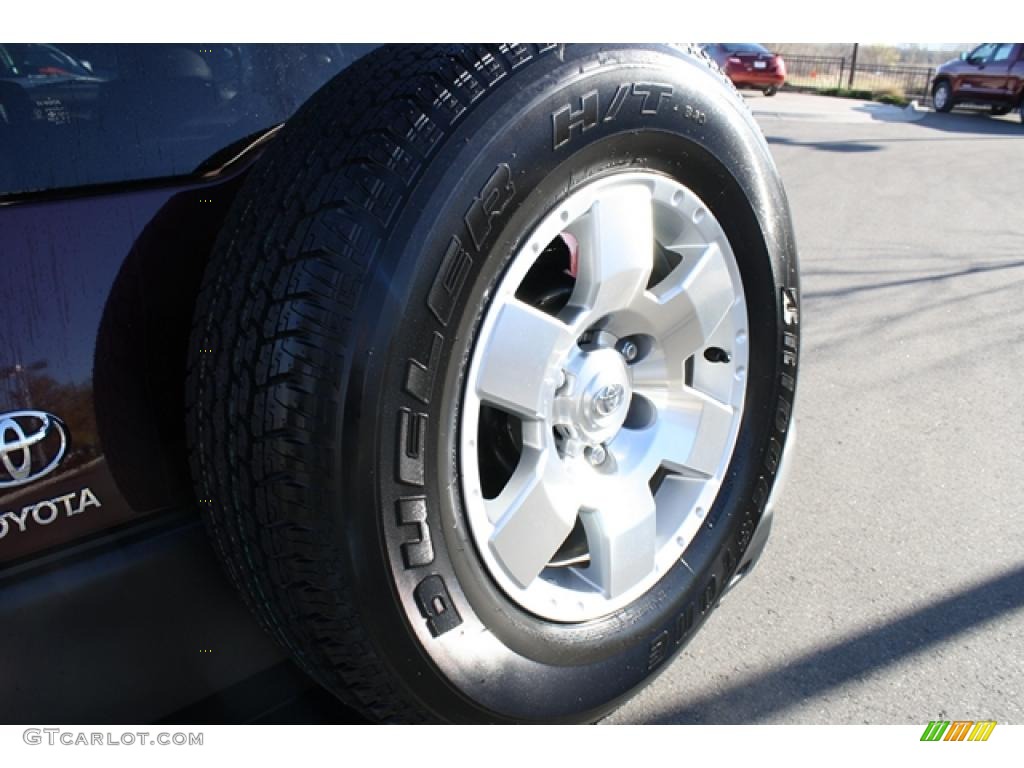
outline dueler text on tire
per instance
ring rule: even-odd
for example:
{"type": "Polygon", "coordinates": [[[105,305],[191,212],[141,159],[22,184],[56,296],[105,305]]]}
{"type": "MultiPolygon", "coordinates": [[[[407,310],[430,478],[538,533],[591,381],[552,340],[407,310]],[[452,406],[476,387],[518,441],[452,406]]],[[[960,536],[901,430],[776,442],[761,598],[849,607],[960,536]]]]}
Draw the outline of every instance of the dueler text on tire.
{"type": "Polygon", "coordinates": [[[379,48],[324,88],[286,125],[244,185],[207,270],[194,328],[194,354],[188,384],[193,472],[217,549],[251,609],[306,670],[338,696],[380,720],[585,722],[599,718],[653,677],[698,629],[739,567],[775,480],[791,419],[798,349],[796,255],[787,203],[767,146],[740,97],[700,52],[668,46],[400,46],[379,48]]]}

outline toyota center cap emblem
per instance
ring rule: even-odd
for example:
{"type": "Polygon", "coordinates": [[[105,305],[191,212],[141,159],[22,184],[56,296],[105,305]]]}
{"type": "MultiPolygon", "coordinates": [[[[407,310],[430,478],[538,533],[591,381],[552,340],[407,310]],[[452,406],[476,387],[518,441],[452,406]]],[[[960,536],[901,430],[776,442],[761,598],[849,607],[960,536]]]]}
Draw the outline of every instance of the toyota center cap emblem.
{"type": "Polygon", "coordinates": [[[0,489],[23,485],[46,476],[58,467],[66,454],[68,442],[66,429],[59,418],[44,412],[27,410],[0,414],[0,489]]]}
{"type": "Polygon", "coordinates": [[[620,384],[614,384],[606,386],[599,390],[594,399],[594,405],[595,409],[600,416],[607,416],[616,411],[623,402],[625,391],[624,387],[620,384]]]}

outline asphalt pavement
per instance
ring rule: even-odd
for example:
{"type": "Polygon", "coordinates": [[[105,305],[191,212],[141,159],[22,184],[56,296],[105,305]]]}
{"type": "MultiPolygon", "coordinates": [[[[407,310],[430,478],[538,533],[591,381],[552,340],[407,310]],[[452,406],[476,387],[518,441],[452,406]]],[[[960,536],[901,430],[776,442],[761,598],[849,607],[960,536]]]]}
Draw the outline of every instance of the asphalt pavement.
{"type": "Polygon", "coordinates": [[[1017,114],[998,119],[981,113],[936,113],[783,92],[774,98],[748,97],[784,178],[792,207],[801,257],[803,345],[796,411],[799,433],[793,465],[764,558],[743,585],[728,595],[704,628],[655,683],[608,719],[614,723],[925,723],[934,718],[1024,723],[1024,394],[1024,176],[1024,128],[1017,114]]]}

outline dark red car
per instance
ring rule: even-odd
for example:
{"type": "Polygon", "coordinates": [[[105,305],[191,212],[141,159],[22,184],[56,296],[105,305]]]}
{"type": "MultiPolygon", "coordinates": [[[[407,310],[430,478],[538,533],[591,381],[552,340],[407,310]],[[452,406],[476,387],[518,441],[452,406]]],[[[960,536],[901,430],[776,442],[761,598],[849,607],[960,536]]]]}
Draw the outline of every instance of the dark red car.
{"type": "Polygon", "coordinates": [[[715,43],[703,45],[704,49],[736,86],[759,89],[767,96],[773,96],[784,83],[786,76],[785,64],[782,57],[755,43],[715,43]]]}
{"type": "Polygon", "coordinates": [[[1020,109],[1024,100],[1024,43],[985,43],[938,68],[932,87],[933,103],[937,112],[948,112],[956,106],[966,104],[990,107],[994,114],[1005,114],[1014,109],[1020,109]]]}

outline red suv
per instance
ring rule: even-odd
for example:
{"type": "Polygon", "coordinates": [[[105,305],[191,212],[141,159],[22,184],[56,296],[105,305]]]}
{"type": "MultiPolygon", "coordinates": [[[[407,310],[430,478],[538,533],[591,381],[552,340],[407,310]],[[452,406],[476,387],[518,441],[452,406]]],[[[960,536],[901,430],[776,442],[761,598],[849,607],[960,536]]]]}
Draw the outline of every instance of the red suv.
{"type": "Polygon", "coordinates": [[[1024,43],[985,43],[938,68],[932,87],[933,103],[937,112],[948,112],[955,106],[963,104],[990,106],[994,114],[1005,114],[1015,108],[1021,108],[1024,97],[1024,43]]]}

